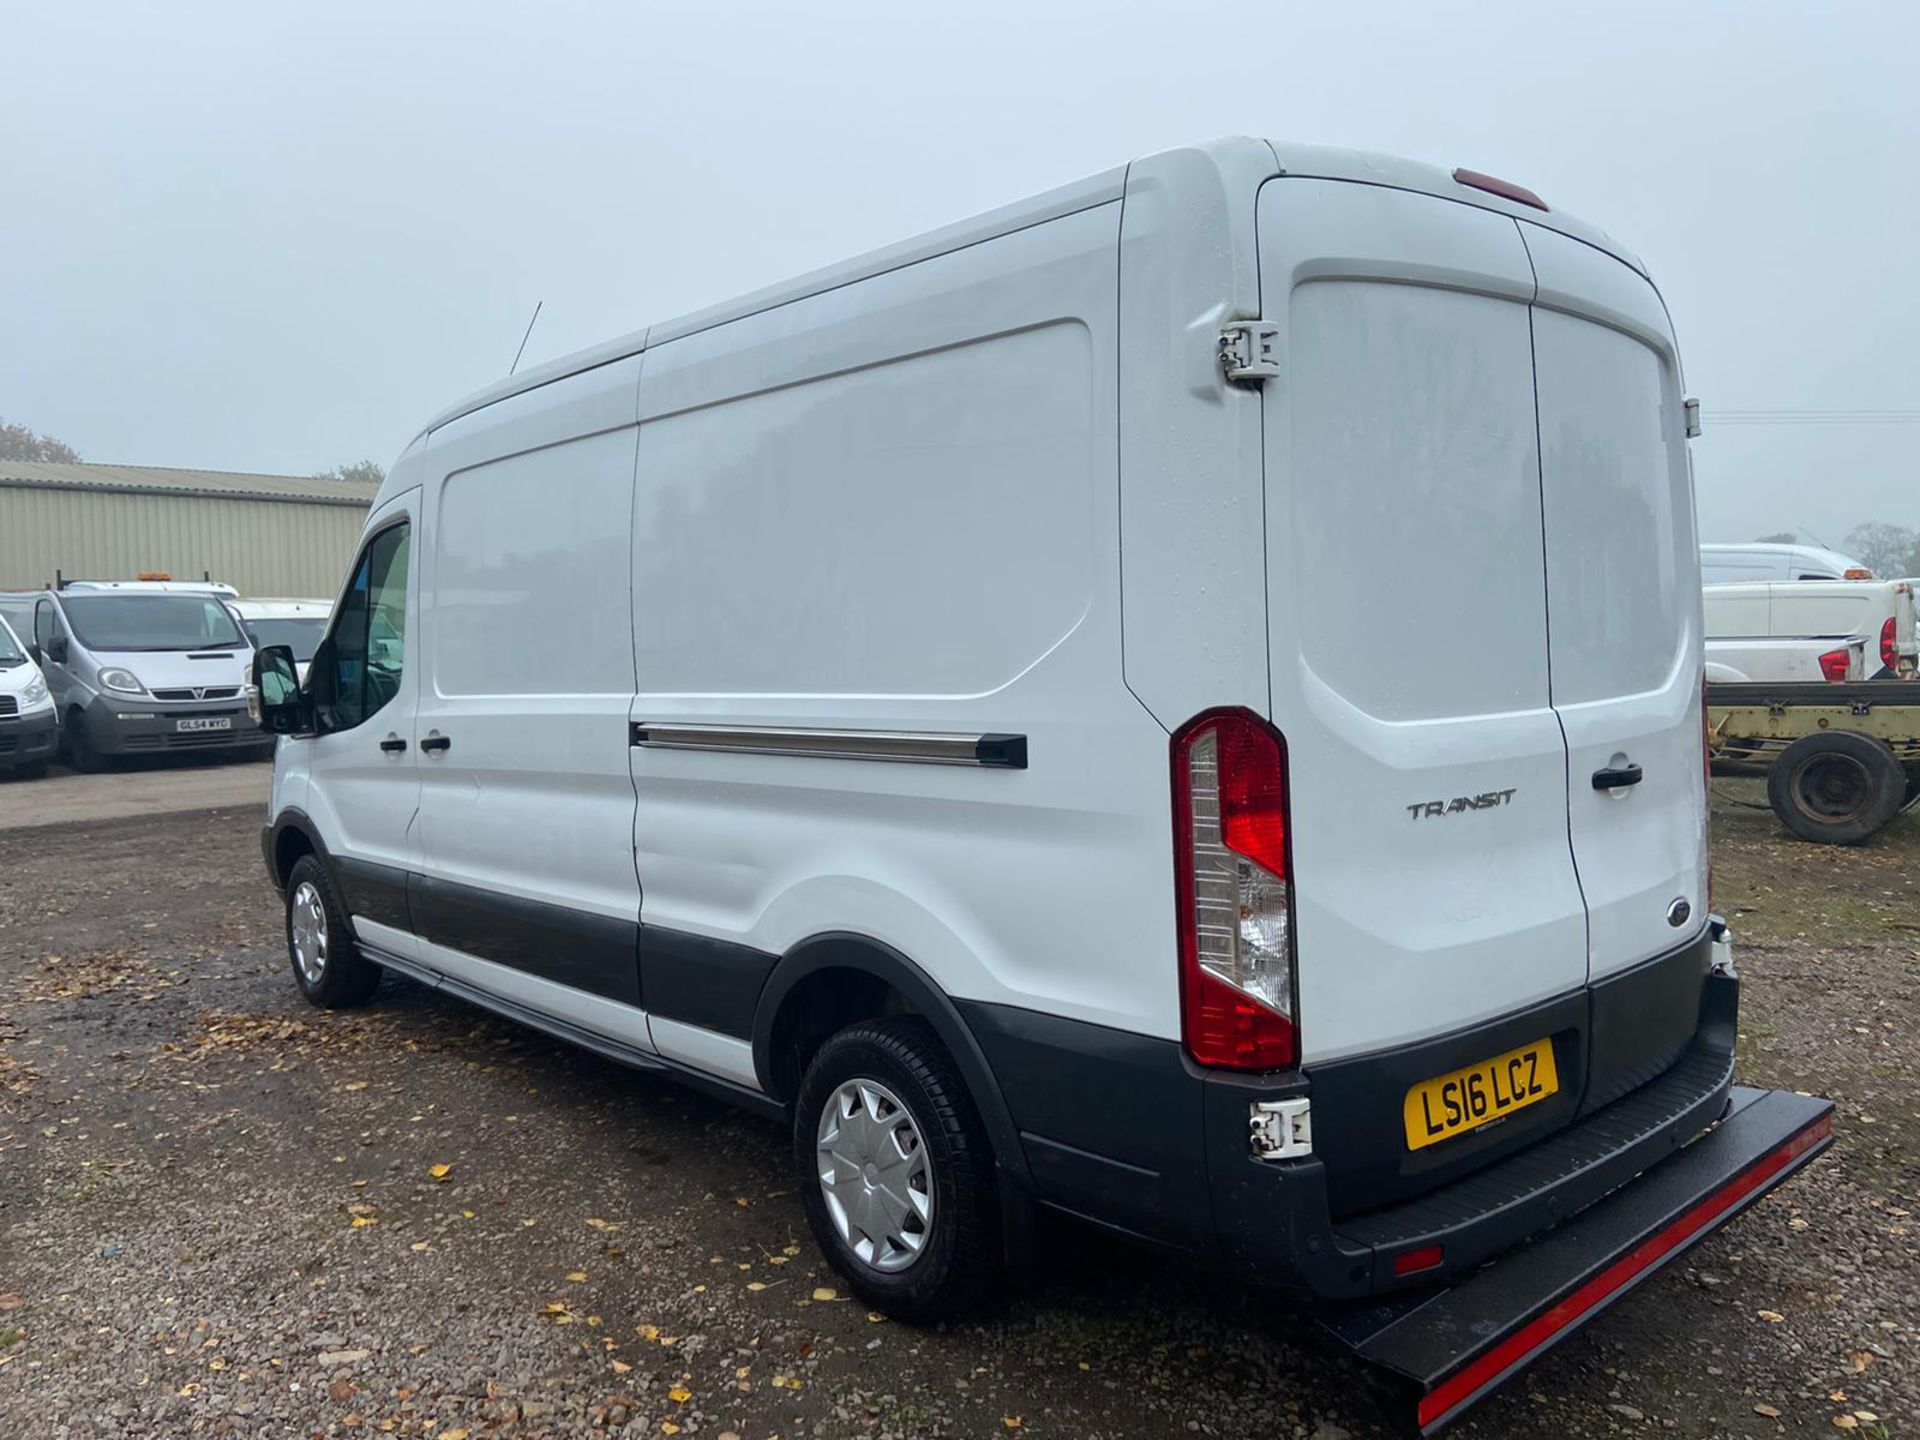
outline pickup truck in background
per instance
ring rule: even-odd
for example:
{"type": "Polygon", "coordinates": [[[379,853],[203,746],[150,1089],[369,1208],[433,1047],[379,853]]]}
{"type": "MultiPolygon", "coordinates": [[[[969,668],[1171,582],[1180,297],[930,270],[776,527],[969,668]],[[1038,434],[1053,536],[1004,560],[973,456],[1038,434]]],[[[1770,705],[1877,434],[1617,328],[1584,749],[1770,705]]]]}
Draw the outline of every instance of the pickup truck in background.
{"type": "Polygon", "coordinates": [[[1915,676],[1915,600],[1910,582],[1850,580],[1704,584],[1706,678],[1711,682],[1847,682],[1915,676]]]}

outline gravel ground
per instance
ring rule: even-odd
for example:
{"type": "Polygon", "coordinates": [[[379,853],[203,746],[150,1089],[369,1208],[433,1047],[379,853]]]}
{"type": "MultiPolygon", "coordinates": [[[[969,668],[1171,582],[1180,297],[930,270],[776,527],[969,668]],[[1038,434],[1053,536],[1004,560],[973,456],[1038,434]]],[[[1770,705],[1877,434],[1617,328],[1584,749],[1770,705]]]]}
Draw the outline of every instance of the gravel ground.
{"type": "MultiPolygon", "coordinates": [[[[920,1330],[889,1322],[844,1298],[807,1236],[778,1131],[664,1081],[624,1070],[400,981],[367,1010],[332,1016],[304,1006],[285,972],[278,907],[259,870],[256,807],[0,833],[0,1435],[43,1437],[238,1435],[569,1436],[595,1433],[770,1436],[1354,1437],[1385,1433],[1359,1371],[1317,1348],[1311,1323],[1283,1305],[1069,1229],[1049,1231],[1039,1273],[992,1323],[920,1330]]],[[[1835,1151],[1510,1385],[1457,1433],[1484,1435],[1910,1433],[1920,1400],[1920,1281],[1910,1209],[1920,1207],[1920,1093],[1913,1064],[1920,823],[1905,818],[1876,845],[1845,853],[1792,843],[1737,785],[1718,808],[1718,900],[1734,917],[1746,979],[1743,1079],[1831,1094],[1839,1103],[1835,1151]]]]}

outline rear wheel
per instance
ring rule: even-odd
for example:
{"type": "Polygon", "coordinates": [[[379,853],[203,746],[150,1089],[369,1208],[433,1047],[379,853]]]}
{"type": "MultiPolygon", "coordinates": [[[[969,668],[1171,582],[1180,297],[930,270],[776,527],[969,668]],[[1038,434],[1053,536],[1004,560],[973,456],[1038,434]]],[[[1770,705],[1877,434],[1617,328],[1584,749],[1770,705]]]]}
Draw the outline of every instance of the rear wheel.
{"type": "Polygon", "coordinates": [[[976,1312],[996,1298],[1003,1280],[999,1216],[990,1143],[957,1069],[926,1021],[914,1016],[894,1016],[850,1026],[826,1041],[807,1067],[796,1106],[794,1151],[806,1213],[816,1240],[859,1298],[901,1319],[929,1321],[976,1312]]]}
{"type": "Polygon", "coordinates": [[[328,868],[317,855],[307,854],[294,862],[286,887],[286,925],[289,953],[296,982],[305,998],[322,1008],[345,1008],[365,1003],[376,991],[382,974],[380,967],[365,958],[354,941],[350,923],[328,868]]]}
{"type": "Polygon", "coordinates": [[[1768,799],[1776,815],[1797,835],[1820,844],[1859,844],[1881,829],[1907,803],[1908,777],[1890,747],[1878,739],[1852,732],[1826,731],[1796,739],[1777,759],[1768,774],[1768,799]]]}

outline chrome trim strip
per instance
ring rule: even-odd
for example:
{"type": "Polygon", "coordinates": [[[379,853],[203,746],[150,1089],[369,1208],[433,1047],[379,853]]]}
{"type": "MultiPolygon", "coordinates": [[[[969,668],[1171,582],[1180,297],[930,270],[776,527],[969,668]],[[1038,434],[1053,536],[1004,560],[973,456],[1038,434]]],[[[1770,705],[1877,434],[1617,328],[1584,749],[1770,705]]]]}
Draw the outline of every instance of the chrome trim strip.
{"type": "Polygon", "coordinates": [[[632,725],[631,744],[642,747],[698,751],[1027,769],[1027,744],[1025,735],[807,729],[691,724],[660,725],[637,721],[632,725]]]}

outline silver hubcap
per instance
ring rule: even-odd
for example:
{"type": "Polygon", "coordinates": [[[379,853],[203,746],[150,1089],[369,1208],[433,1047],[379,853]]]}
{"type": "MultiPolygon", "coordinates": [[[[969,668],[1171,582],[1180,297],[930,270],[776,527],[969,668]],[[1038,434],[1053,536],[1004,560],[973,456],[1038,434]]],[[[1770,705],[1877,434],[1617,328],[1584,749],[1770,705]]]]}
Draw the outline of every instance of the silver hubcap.
{"type": "Polygon", "coordinates": [[[817,1131],[818,1172],[823,1199],[840,1237],[861,1261],[879,1271],[891,1273],[906,1269],[919,1258],[931,1233],[933,1214],[933,1173],[924,1143],[907,1109],[891,1091],[873,1080],[856,1079],[839,1086],[825,1105],[817,1131]]]}
{"type": "Polygon", "coordinates": [[[324,975],[327,961],[328,937],[325,909],[317,888],[310,882],[302,882],[296,889],[290,901],[291,943],[294,962],[302,979],[310,986],[319,984],[324,975]]]}

